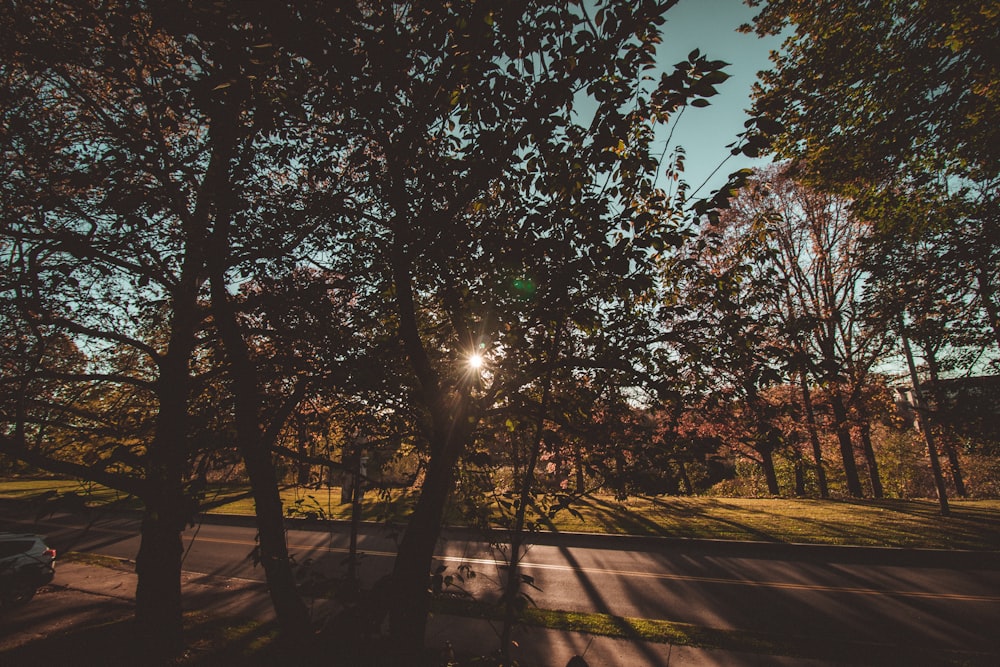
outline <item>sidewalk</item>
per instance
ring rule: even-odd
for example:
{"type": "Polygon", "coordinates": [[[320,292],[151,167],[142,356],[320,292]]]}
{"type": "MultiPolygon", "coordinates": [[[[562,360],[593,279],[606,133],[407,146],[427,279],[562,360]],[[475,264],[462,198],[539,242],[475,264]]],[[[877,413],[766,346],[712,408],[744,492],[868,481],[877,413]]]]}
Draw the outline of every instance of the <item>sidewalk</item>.
{"type": "MultiPolygon", "coordinates": [[[[131,615],[137,577],[126,562],[120,567],[106,567],[76,562],[59,562],[55,580],[24,608],[24,619],[0,618],[0,664],[4,651],[88,624],[126,618],[131,615]]],[[[564,667],[574,655],[583,655],[589,667],[667,667],[700,666],[745,667],[757,666],[798,667],[827,667],[839,663],[624,640],[539,628],[519,628],[514,637],[517,644],[513,657],[524,667],[564,667]]],[[[182,579],[185,608],[216,617],[267,620],[272,618],[270,602],[264,586],[257,582],[206,576],[184,572],[182,579]]],[[[430,621],[427,638],[428,647],[444,649],[449,644],[456,655],[482,655],[496,651],[498,630],[489,621],[437,614],[430,621]]]]}

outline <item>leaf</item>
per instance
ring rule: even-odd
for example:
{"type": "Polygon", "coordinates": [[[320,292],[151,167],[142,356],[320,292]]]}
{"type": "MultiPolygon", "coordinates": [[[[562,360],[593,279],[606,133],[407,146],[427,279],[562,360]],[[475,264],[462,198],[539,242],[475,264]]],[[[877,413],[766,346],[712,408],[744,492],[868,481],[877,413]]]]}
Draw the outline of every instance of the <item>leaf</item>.
{"type": "Polygon", "coordinates": [[[700,81],[706,82],[713,85],[721,83],[732,77],[728,74],[720,70],[716,70],[704,76],[700,81]]]}
{"type": "Polygon", "coordinates": [[[766,135],[776,135],[782,133],[785,129],[782,124],[772,119],[765,117],[760,117],[756,119],[756,126],[760,131],[766,135]]]}
{"type": "Polygon", "coordinates": [[[701,98],[693,100],[690,104],[694,107],[703,108],[708,106],[711,104],[708,100],[701,98]]]}

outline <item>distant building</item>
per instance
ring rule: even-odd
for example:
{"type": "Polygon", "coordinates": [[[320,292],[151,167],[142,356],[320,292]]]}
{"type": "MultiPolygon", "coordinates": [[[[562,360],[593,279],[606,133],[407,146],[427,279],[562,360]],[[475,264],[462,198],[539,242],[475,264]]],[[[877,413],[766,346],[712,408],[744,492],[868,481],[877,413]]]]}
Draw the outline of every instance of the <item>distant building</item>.
{"type": "MultiPolygon", "coordinates": [[[[1000,445],[1000,376],[980,376],[940,380],[935,388],[931,382],[921,383],[920,389],[927,403],[932,424],[945,428],[965,440],[994,448],[1000,445]]],[[[905,422],[919,429],[912,387],[905,385],[894,387],[897,413],[905,422]]]]}

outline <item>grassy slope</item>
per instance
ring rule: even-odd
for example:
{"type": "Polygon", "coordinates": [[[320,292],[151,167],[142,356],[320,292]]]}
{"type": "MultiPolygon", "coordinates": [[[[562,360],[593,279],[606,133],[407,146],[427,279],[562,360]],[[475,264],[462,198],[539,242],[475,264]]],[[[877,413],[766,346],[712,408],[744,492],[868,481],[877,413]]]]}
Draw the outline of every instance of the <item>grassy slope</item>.
{"type": "MultiPolygon", "coordinates": [[[[702,497],[653,498],[641,497],[619,502],[610,496],[595,494],[573,505],[579,517],[563,510],[547,527],[562,532],[597,532],[694,538],[945,549],[1000,550],[1000,500],[952,501],[952,516],[942,518],[936,500],[888,500],[749,499],[702,497]]],[[[138,508],[138,502],[97,486],[68,481],[0,481],[0,497],[36,498],[46,491],[79,494],[87,504],[113,503],[138,508]]],[[[339,504],[339,489],[313,491],[291,488],[283,490],[285,508],[335,519],[349,518],[349,506],[339,504]]],[[[366,497],[364,519],[378,520],[405,515],[406,498],[395,498],[392,503],[379,502],[370,494],[366,497]]],[[[212,510],[216,512],[252,514],[253,501],[245,498],[212,510]]],[[[218,488],[208,500],[218,500],[246,492],[240,488],[218,488]]]]}

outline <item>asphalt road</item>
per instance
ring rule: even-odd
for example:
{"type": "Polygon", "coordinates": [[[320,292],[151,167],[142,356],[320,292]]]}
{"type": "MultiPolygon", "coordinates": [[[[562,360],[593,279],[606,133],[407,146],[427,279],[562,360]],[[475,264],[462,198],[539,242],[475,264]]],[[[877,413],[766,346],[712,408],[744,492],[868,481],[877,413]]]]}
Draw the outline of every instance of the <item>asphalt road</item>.
{"type": "MultiPolygon", "coordinates": [[[[538,607],[684,622],[709,627],[777,633],[812,638],[982,652],[1000,654],[1000,560],[996,553],[956,557],[946,554],[859,549],[818,549],[672,541],[564,536],[531,546],[524,562],[525,573],[533,577],[536,588],[527,590],[538,607]]],[[[185,532],[186,554],[183,568],[189,572],[260,581],[264,573],[247,559],[254,545],[255,530],[243,519],[236,525],[204,523],[185,532]]],[[[93,552],[133,560],[138,549],[138,521],[131,517],[58,515],[35,523],[28,517],[20,528],[46,534],[57,549],[93,552]]],[[[439,542],[438,564],[446,567],[444,575],[465,575],[453,582],[480,597],[495,596],[503,575],[503,558],[465,531],[456,531],[439,542]]],[[[335,525],[326,530],[288,530],[289,545],[298,563],[325,575],[342,573],[349,540],[344,525],[335,525]]],[[[359,540],[361,577],[367,584],[390,572],[396,543],[384,528],[367,527],[359,540]]],[[[1,529],[13,529],[8,516],[1,529]]]]}

